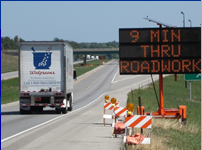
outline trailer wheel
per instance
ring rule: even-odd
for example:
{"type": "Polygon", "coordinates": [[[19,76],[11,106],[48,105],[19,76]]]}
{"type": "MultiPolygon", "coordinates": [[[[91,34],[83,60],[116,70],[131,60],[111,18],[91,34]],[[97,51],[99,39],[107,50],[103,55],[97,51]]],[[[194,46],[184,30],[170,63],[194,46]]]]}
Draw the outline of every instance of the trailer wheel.
{"type": "Polygon", "coordinates": [[[61,110],[57,108],[55,108],[55,112],[56,114],[60,114],[61,112],[61,110]]]}
{"type": "Polygon", "coordinates": [[[70,107],[68,107],[68,111],[72,111],[73,107],[72,100],[72,96],[70,96],[69,99],[69,103],[70,107]]]}

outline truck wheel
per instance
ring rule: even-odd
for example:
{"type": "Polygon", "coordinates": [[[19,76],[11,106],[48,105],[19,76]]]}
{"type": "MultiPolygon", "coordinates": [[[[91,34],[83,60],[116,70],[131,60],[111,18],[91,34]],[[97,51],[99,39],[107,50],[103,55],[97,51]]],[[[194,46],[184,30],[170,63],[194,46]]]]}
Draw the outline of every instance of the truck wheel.
{"type": "Polygon", "coordinates": [[[23,114],[32,114],[32,110],[26,110],[20,109],[20,113],[23,114]]]}
{"type": "Polygon", "coordinates": [[[29,110],[25,112],[28,114],[32,114],[32,110],[29,110]]]}
{"type": "Polygon", "coordinates": [[[39,112],[43,111],[43,107],[38,107],[38,111],[41,111],[39,112]]]}
{"type": "Polygon", "coordinates": [[[55,112],[56,114],[60,114],[61,112],[61,110],[57,108],[55,108],[55,112]]]}
{"type": "Polygon", "coordinates": [[[72,96],[70,96],[69,99],[69,103],[70,107],[68,107],[68,111],[72,111],[73,107],[72,100],[72,96]]]}
{"type": "Polygon", "coordinates": [[[26,114],[25,110],[21,109],[20,110],[20,114],[26,114]]]}
{"type": "Polygon", "coordinates": [[[61,109],[62,113],[62,114],[66,114],[68,109],[67,102],[66,100],[66,107],[61,109]]]}

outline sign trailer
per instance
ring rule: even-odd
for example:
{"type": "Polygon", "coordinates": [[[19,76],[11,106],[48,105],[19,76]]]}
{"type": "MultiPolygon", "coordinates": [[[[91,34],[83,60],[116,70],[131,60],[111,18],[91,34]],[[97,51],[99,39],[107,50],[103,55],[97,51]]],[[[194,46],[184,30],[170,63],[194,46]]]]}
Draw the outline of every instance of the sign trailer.
{"type": "MultiPolygon", "coordinates": [[[[159,95],[160,99],[159,110],[156,112],[152,112],[152,117],[162,118],[181,119],[186,122],[186,106],[179,106],[179,109],[173,108],[168,109],[164,109],[163,94],[163,78],[162,74],[191,74],[195,73],[200,74],[201,72],[201,27],[177,28],[178,27],[170,28],[162,28],[162,25],[169,27],[169,26],[147,18],[144,18],[150,21],[157,23],[159,26],[159,28],[119,28],[119,41],[120,73],[121,75],[132,74],[159,74],[159,95]]],[[[151,113],[146,113],[144,114],[148,115],[151,113]]]]}

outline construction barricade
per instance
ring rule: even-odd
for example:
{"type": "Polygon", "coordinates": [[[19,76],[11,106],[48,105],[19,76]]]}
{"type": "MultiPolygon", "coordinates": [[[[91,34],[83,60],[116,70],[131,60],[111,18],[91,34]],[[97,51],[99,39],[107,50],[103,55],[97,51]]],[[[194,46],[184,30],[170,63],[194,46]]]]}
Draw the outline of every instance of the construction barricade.
{"type": "Polygon", "coordinates": [[[114,108],[120,105],[118,104],[120,103],[116,102],[116,99],[114,98],[111,99],[111,102],[108,102],[109,96],[108,98],[107,96],[108,99],[106,99],[106,96],[105,97],[104,108],[103,106],[104,110],[103,119],[103,124],[105,127],[105,119],[114,119],[113,115],[110,115],[106,114],[106,110],[112,110],[112,112],[114,108]]]}
{"type": "MultiPolygon", "coordinates": [[[[124,117],[124,119],[125,121],[125,117],[128,115],[133,115],[134,105],[132,103],[128,103],[125,109],[125,107],[115,107],[113,111],[115,118],[115,123],[112,124],[112,139],[114,136],[114,134],[116,138],[117,136],[117,134],[121,134],[125,133],[125,124],[122,122],[120,122],[116,123],[116,119],[120,117],[124,117]]],[[[132,131],[131,129],[130,132],[132,131]]]]}
{"type": "Polygon", "coordinates": [[[138,115],[132,115],[130,116],[125,118],[125,130],[124,143],[137,144],[150,144],[150,136],[152,121],[152,116],[138,115]],[[127,128],[145,128],[149,129],[149,133],[148,137],[145,137],[138,133],[138,134],[130,136],[128,135],[127,137],[127,128]]]}
{"type": "Polygon", "coordinates": [[[125,124],[122,122],[117,122],[117,121],[116,119],[120,117],[124,117],[124,119],[127,115],[126,116],[127,110],[127,108],[121,107],[115,107],[113,110],[113,118],[115,118],[115,120],[112,124],[112,139],[114,135],[114,133],[116,138],[116,134],[121,134],[125,133],[125,124]]]}
{"type": "Polygon", "coordinates": [[[113,110],[113,112],[116,118],[117,117],[122,117],[120,116],[125,117],[126,117],[127,108],[121,107],[115,107],[113,110]]]}

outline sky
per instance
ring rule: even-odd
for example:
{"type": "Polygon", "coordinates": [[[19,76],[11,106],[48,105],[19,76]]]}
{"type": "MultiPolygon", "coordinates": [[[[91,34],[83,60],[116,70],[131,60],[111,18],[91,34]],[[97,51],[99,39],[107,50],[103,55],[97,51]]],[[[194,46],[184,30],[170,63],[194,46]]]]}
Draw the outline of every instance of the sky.
{"type": "Polygon", "coordinates": [[[190,27],[190,23],[187,19],[191,19],[192,27],[200,27],[201,21],[201,1],[58,1],[1,1],[1,37],[5,37],[7,36],[13,39],[17,35],[21,38],[27,41],[51,41],[56,37],[63,40],[74,41],[79,43],[84,42],[93,42],[102,43],[114,41],[119,42],[119,28],[153,28],[160,27],[156,24],[142,18],[146,17],[154,19],[179,27],[183,27],[183,15],[180,11],[184,12],[185,18],[185,27],[190,27]]]}

